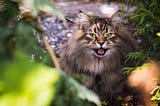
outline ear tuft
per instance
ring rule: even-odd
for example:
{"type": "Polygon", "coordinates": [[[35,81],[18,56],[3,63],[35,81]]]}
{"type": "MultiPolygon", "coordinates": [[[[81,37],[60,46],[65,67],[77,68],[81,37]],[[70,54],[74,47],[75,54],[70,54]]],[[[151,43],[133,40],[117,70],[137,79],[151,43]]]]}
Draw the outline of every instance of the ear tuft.
{"type": "Polygon", "coordinates": [[[80,10],[78,15],[77,24],[79,25],[80,29],[84,29],[82,30],[86,29],[86,26],[87,28],[90,24],[90,17],[84,13],[80,10]]]}
{"type": "Polygon", "coordinates": [[[119,11],[115,12],[110,18],[110,24],[114,26],[117,26],[121,24],[122,23],[122,19],[123,17],[121,12],[119,11]]]}
{"type": "Polygon", "coordinates": [[[79,10],[79,13],[85,13],[81,10],[79,10]]]}

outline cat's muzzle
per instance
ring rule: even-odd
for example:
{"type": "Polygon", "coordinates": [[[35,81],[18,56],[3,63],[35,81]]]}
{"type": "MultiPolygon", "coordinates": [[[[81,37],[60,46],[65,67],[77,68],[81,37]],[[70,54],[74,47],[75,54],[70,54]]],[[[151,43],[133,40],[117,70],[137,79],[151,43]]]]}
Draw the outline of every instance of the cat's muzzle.
{"type": "Polygon", "coordinates": [[[107,51],[107,49],[101,48],[97,49],[94,49],[95,53],[96,56],[100,57],[104,57],[107,51]]]}

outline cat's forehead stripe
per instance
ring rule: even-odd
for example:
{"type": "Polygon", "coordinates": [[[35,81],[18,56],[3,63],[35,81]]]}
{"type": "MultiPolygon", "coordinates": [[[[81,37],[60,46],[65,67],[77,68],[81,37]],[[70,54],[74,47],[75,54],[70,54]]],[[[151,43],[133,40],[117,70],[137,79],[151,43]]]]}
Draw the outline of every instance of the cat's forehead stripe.
{"type": "Polygon", "coordinates": [[[106,33],[113,33],[114,31],[112,27],[105,22],[107,21],[102,20],[98,20],[93,23],[95,24],[91,24],[93,25],[89,28],[89,30],[87,31],[95,33],[101,33],[99,34],[106,33]]]}
{"type": "Polygon", "coordinates": [[[104,25],[103,23],[102,30],[105,30],[107,28],[105,23],[104,25]]]}
{"type": "Polygon", "coordinates": [[[100,29],[100,23],[95,24],[97,25],[97,31],[101,30],[100,29]]]}
{"type": "Polygon", "coordinates": [[[97,32],[96,25],[95,23],[93,26],[93,32],[96,33],[97,32]]]}
{"type": "Polygon", "coordinates": [[[94,29],[94,33],[98,32],[96,30],[96,26],[94,29]]]}
{"type": "Polygon", "coordinates": [[[100,29],[100,23],[98,23],[100,22],[96,23],[97,29],[100,29]]]}
{"type": "Polygon", "coordinates": [[[105,30],[106,28],[106,24],[100,23],[95,23],[93,26],[93,31],[96,32],[100,31],[101,30],[105,30]]]}

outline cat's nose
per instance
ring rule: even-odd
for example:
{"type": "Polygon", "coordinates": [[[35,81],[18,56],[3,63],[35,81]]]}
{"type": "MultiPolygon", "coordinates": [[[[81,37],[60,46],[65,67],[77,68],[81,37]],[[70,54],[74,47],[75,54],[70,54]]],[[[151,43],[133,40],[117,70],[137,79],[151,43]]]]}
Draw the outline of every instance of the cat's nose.
{"type": "Polygon", "coordinates": [[[105,38],[103,36],[99,36],[97,40],[97,42],[100,43],[98,44],[102,46],[104,44],[105,38]]]}
{"type": "Polygon", "coordinates": [[[104,43],[105,42],[100,42],[98,43],[102,46],[104,43]]]}

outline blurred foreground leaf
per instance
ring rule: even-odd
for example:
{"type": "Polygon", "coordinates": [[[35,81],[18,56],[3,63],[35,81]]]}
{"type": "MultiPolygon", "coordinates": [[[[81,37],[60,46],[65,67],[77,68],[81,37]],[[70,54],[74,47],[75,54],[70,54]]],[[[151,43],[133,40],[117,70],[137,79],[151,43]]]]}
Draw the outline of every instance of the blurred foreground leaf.
{"type": "Polygon", "coordinates": [[[2,68],[0,76],[0,95],[1,93],[0,100],[0,105],[7,106],[12,106],[14,103],[14,106],[46,106],[54,99],[54,95],[55,89],[53,86],[58,80],[59,79],[59,75],[57,71],[54,69],[53,69],[41,64],[33,63],[29,62],[24,55],[18,53],[15,61],[8,62],[4,64],[0,64],[1,69],[2,68]]]}
{"type": "Polygon", "coordinates": [[[160,103],[160,86],[158,86],[155,88],[154,89],[151,93],[153,95],[155,96],[152,96],[151,100],[156,101],[158,103],[160,103]]]}
{"type": "Polygon", "coordinates": [[[37,19],[38,15],[41,11],[53,12],[59,14],[60,17],[63,18],[63,16],[55,6],[48,0],[7,0],[0,2],[0,34],[1,32],[0,39],[0,69],[1,67],[0,76],[0,106],[91,106],[94,104],[100,106],[100,101],[96,95],[82,85],[72,79],[68,78],[62,71],[49,67],[41,63],[36,63],[36,61],[42,62],[49,65],[48,60],[48,55],[39,47],[38,42],[39,38],[33,34],[33,29],[39,31],[37,27],[34,19],[37,19]],[[24,19],[18,19],[17,17],[20,11],[18,7],[22,4],[30,10],[31,16],[29,13],[25,14],[24,19]],[[14,52],[19,51],[21,52],[14,52]]]}
{"type": "Polygon", "coordinates": [[[41,11],[53,14],[54,13],[58,16],[63,20],[65,20],[65,19],[62,13],[59,8],[57,8],[54,4],[54,3],[49,0],[13,0],[16,1],[21,1],[24,7],[25,7],[30,10],[32,15],[35,16],[37,16],[40,11],[41,11]]]}
{"type": "Polygon", "coordinates": [[[157,35],[158,36],[160,37],[160,32],[158,32],[157,35]]]}
{"type": "Polygon", "coordinates": [[[29,59],[23,53],[15,52],[16,56],[14,56],[14,60],[5,62],[0,64],[1,69],[0,80],[0,106],[14,106],[26,106],[51,106],[49,105],[56,106],[91,106],[91,104],[96,104],[97,106],[101,106],[99,98],[92,92],[85,87],[74,80],[67,77],[62,71],[54,69],[42,64],[29,61],[28,62],[29,59]]]}
{"type": "Polygon", "coordinates": [[[75,87],[78,91],[78,95],[81,99],[86,100],[87,100],[94,103],[98,106],[101,106],[101,103],[99,99],[96,95],[97,94],[95,94],[87,89],[86,87],[81,85],[74,80],[72,79],[70,79],[70,83],[74,86],[75,86],[75,87]]]}

